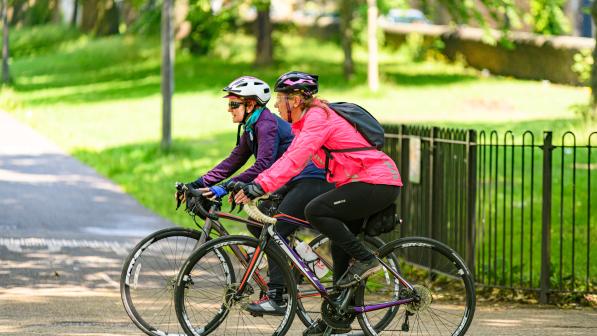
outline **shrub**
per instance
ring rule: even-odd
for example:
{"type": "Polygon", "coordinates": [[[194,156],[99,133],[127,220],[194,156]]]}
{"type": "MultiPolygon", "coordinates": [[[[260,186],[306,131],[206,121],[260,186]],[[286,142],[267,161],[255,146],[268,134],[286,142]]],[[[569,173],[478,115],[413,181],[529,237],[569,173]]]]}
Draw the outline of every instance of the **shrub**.
{"type": "Polygon", "coordinates": [[[18,57],[31,56],[50,52],[57,49],[65,42],[76,39],[81,35],[76,29],[62,25],[44,25],[17,29],[13,29],[9,31],[10,37],[9,44],[11,57],[18,57]]]}

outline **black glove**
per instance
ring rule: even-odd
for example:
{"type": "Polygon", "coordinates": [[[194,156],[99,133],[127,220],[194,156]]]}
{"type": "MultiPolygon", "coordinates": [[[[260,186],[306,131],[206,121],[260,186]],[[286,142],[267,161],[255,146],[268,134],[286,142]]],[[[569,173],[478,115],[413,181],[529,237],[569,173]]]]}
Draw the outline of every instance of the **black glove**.
{"type": "Polygon", "coordinates": [[[192,182],[184,184],[187,186],[193,189],[204,188],[205,186],[204,182],[203,181],[202,177],[199,177],[198,179],[192,182]]]}
{"type": "Polygon", "coordinates": [[[252,200],[256,198],[260,197],[266,194],[264,190],[263,190],[261,186],[253,182],[246,184],[242,187],[242,189],[247,197],[252,200]]]}
{"type": "Polygon", "coordinates": [[[238,192],[243,189],[246,184],[246,183],[238,181],[229,181],[225,183],[225,187],[230,193],[235,194],[238,192]]]}
{"type": "Polygon", "coordinates": [[[224,188],[230,193],[234,193],[235,191],[234,189],[236,182],[232,180],[228,180],[226,181],[221,183],[220,186],[224,188]]]}

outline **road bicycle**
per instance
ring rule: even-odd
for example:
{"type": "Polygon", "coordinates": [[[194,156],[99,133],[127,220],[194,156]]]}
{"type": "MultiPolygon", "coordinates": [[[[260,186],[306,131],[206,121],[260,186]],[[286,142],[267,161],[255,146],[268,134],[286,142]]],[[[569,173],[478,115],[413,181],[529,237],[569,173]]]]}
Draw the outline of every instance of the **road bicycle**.
{"type": "MultiPolygon", "coordinates": [[[[121,298],[126,312],[134,324],[145,333],[152,336],[173,335],[183,335],[184,333],[177,321],[173,300],[175,281],[181,266],[191,253],[212,238],[231,235],[224,225],[239,224],[263,227],[262,223],[221,211],[222,203],[220,199],[208,201],[195,190],[184,189],[183,184],[177,184],[178,191],[187,193],[190,200],[186,209],[197,228],[191,229],[176,227],[162,229],[147,236],[134,247],[125,260],[121,273],[120,286],[121,298]]],[[[318,292],[302,284],[301,273],[295,272],[298,281],[299,299],[298,316],[308,326],[319,317],[318,292]]],[[[320,234],[309,242],[311,248],[328,269],[332,269],[328,238],[320,234]]],[[[268,273],[265,266],[253,276],[260,294],[267,292],[266,276],[260,275],[268,273]]],[[[238,249],[233,257],[245,264],[249,262],[250,249],[238,249]]],[[[374,251],[384,244],[383,240],[368,236],[364,243],[374,251]]],[[[269,213],[275,212],[276,204],[282,199],[275,195],[270,202],[269,213]]],[[[295,246],[301,240],[294,234],[290,240],[291,246],[295,246]]],[[[301,220],[288,218],[291,223],[307,227],[301,220]]],[[[321,280],[325,283],[331,283],[331,273],[321,280]]]]}
{"type": "Polygon", "coordinates": [[[232,335],[283,335],[289,332],[300,297],[293,272],[299,270],[318,295],[321,317],[327,326],[324,334],[330,335],[334,328],[345,328],[348,324],[353,330],[355,318],[365,335],[401,335],[407,331],[420,335],[464,335],[471,323],[475,308],[475,289],[471,274],[458,254],[443,243],[428,238],[418,237],[401,238],[386,244],[374,253],[382,265],[382,269],[351,287],[344,289],[325,286],[311,271],[302,259],[274,229],[274,224],[284,217],[273,218],[262,214],[253,203],[244,207],[250,217],[264,224],[264,229],[259,239],[245,236],[228,236],[215,239],[195,250],[182,266],[175,285],[175,306],[178,319],[187,335],[201,336],[209,334],[232,335]],[[246,310],[248,304],[260,298],[254,276],[264,258],[277,264],[283,270],[285,289],[285,311],[279,315],[262,315],[251,313],[246,310]],[[255,250],[248,263],[242,263],[232,256],[235,250],[255,250]]]}

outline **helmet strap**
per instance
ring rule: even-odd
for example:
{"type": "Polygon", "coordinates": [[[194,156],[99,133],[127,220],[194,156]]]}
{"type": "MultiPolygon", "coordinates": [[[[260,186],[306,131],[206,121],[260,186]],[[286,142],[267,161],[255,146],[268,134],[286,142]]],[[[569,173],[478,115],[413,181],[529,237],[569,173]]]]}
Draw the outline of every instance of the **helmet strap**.
{"type": "Polygon", "coordinates": [[[287,121],[290,123],[292,123],[292,111],[290,107],[290,105],[288,101],[288,97],[286,97],[285,101],[287,112],[287,121]]]}
{"type": "Polygon", "coordinates": [[[243,100],[244,112],[243,119],[241,123],[241,124],[245,124],[248,118],[250,113],[247,112],[247,104],[245,100],[243,100]]]}

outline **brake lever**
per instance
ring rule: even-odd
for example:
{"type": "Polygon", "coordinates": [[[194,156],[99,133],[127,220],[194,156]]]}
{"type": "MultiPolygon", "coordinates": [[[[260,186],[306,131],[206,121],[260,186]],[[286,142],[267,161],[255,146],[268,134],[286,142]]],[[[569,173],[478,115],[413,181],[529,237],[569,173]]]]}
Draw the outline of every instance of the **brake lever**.
{"type": "Polygon", "coordinates": [[[180,208],[182,201],[182,197],[178,196],[180,197],[177,197],[177,205],[175,210],[178,210],[180,208]]]}

